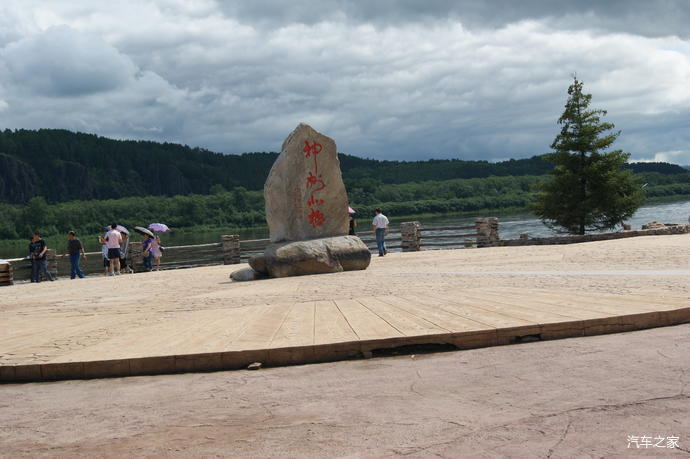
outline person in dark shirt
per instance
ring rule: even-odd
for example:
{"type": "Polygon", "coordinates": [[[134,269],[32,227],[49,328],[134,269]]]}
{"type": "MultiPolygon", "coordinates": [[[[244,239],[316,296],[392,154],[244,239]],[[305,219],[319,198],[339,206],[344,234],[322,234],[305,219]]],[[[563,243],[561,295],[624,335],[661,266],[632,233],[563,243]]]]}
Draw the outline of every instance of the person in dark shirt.
{"type": "Polygon", "coordinates": [[[47,250],[47,246],[45,242],[41,237],[40,232],[34,232],[29,247],[29,251],[32,264],[31,282],[41,282],[41,272],[49,281],[54,281],[54,279],[47,267],[47,259],[46,254],[47,250]]]}
{"type": "Polygon", "coordinates": [[[69,257],[71,269],[70,278],[74,279],[77,277],[82,278],[86,277],[80,268],[80,259],[82,255],[86,261],[87,257],[82,244],[80,240],[76,237],[76,233],[73,231],[69,231],[67,237],[67,254],[69,257]]]}
{"type": "Polygon", "coordinates": [[[355,229],[357,224],[355,218],[354,219],[355,210],[348,206],[349,220],[349,230],[348,234],[351,235],[356,235],[356,231],[355,229]]]}
{"type": "Polygon", "coordinates": [[[153,256],[151,253],[151,246],[155,239],[151,236],[145,234],[142,247],[145,270],[148,271],[153,271],[153,256]]]}

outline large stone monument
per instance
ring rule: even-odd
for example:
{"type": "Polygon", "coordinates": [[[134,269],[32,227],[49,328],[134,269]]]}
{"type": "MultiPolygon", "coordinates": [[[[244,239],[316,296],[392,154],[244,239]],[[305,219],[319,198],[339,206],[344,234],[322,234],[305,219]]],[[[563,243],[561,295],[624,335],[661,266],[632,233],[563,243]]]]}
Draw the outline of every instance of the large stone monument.
{"type": "Polygon", "coordinates": [[[266,205],[266,218],[269,226],[271,242],[296,241],[326,237],[347,235],[349,218],[348,211],[348,198],[342,178],[335,142],[330,138],[321,134],[305,124],[300,124],[287,138],[283,143],[280,155],[272,166],[264,187],[264,194],[266,205]]]}
{"type": "Polygon", "coordinates": [[[272,244],[267,248],[262,256],[254,257],[248,261],[253,271],[242,270],[232,274],[234,280],[247,280],[261,275],[275,277],[336,272],[366,269],[370,262],[371,255],[366,245],[356,236],[348,236],[348,200],[340,169],[335,142],[330,138],[316,131],[306,124],[300,124],[284,141],[281,153],[273,165],[264,187],[267,220],[272,244]]]}

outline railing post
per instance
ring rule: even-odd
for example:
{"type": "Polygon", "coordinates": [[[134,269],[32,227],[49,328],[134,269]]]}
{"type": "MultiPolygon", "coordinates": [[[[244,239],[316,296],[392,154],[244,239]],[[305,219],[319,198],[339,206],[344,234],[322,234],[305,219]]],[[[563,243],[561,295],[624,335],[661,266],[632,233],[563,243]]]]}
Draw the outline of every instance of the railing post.
{"type": "Polygon", "coordinates": [[[0,286],[13,285],[13,269],[11,263],[4,263],[0,265],[0,286]]]}
{"type": "Polygon", "coordinates": [[[53,277],[53,278],[57,278],[58,274],[58,264],[56,254],[54,249],[47,249],[46,254],[47,266],[48,270],[53,277]]]}
{"type": "Polygon", "coordinates": [[[240,243],[239,235],[221,235],[221,248],[222,246],[224,264],[237,264],[241,262],[240,243]]]}
{"type": "Polygon", "coordinates": [[[402,222],[399,227],[402,241],[401,243],[403,252],[417,251],[421,251],[420,242],[420,233],[421,223],[417,221],[410,222],[402,222]]]}
{"type": "Polygon", "coordinates": [[[143,243],[144,242],[137,241],[135,242],[130,242],[128,248],[127,259],[127,263],[135,272],[139,272],[144,271],[143,243]]]}
{"type": "Polygon", "coordinates": [[[478,218],[475,223],[477,234],[477,247],[487,247],[496,246],[499,240],[498,223],[498,218],[494,217],[487,218],[478,218]]]}

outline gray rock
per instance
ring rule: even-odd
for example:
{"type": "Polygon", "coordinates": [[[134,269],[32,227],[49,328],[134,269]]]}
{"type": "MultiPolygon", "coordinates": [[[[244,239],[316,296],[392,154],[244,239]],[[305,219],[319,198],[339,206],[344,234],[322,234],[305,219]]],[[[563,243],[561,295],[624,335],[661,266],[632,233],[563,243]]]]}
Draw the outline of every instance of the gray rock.
{"type": "Polygon", "coordinates": [[[268,271],[266,267],[265,255],[254,256],[249,258],[248,262],[251,268],[255,271],[262,274],[268,274],[268,271]]]}
{"type": "Polygon", "coordinates": [[[230,276],[231,279],[238,282],[255,280],[259,278],[259,274],[251,268],[242,268],[244,269],[237,270],[231,273],[230,276]]]}
{"type": "Polygon", "coordinates": [[[248,365],[247,369],[250,370],[258,370],[262,368],[262,363],[260,362],[255,362],[248,365]]]}
{"type": "Polygon", "coordinates": [[[370,262],[371,254],[366,245],[356,236],[343,236],[317,239],[306,241],[298,241],[272,245],[267,248],[264,255],[266,270],[271,277],[285,277],[299,275],[330,273],[354,270],[362,270],[367,268],[370,262]]]}
{"type": "Polygon", "coordinates": [[[661,229],[666,228],[665,224],[654,221],[653,221],[646,224],[642,225],[641,229],[643,230],[652,229],[661,229]]]}
{"type": "Polygon", "coordinates": [[[284,140],[281,153],[273,165],[264,186],[264,193],[266,205],[266,217],[270,232],[271,242],[297,241],[347,235],[349,222],[348,207],[348,200],[340,169],[335,142],[330,138],[316,131],[306,124],[301,124],[284,140]]]}

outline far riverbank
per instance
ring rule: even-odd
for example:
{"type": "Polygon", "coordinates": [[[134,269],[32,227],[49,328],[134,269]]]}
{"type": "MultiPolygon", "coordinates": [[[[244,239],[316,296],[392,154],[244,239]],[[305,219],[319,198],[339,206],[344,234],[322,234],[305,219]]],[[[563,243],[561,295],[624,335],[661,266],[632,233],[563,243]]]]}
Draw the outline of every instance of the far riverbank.
{"type": "MultiPolygon", "coordinates": [[[[522,233],[527,233],[533,237],[546,237],[559,234],[546,226],[532,214],[523,210],[505,210],[501,211],[489,211],[473,214],[422,215],[399,217],[389,215],[392,229],[397,229],[399,222],[417,220],[428,226],[472,225],[477,217],[495,216],[499,218],[499,231],[501,239],[516,238],[522,233]]],[[[161,235],[164,245],[174,246],[181,245],[192,245],[218,242],[221,234],[239,234],[242,240],[268,238],[268,227],[243,228],[219,227],[185,228],[161,235]]],[[[690,199],[679,201],[651,203],[641,207],[633,217],[626,222],[636,228],[651,221],[666,223],[680,223],[687,222],[690,215],[690,199]]],[[[2,240],[0,244],[0,258],[18,258],[26,255],[28,242],[23,240],[2,240]]],[[[101,251],[95,234],[81,237],[88,252],[101,251]]],[[[60,235],[46,237],[49,247],[57,247],[59,253],[65,249],[65,237],[60,235]]],[[[357,216],[358,231],[369,231],[370,216],[357,216]]]]}

